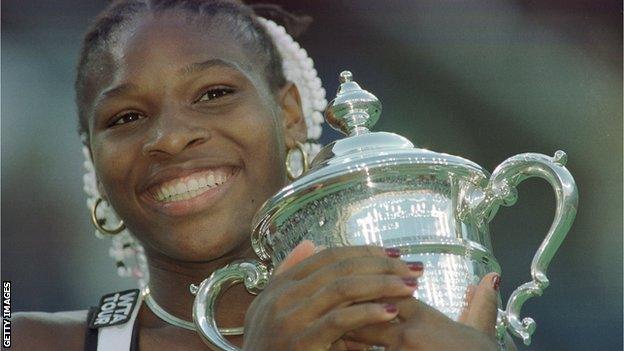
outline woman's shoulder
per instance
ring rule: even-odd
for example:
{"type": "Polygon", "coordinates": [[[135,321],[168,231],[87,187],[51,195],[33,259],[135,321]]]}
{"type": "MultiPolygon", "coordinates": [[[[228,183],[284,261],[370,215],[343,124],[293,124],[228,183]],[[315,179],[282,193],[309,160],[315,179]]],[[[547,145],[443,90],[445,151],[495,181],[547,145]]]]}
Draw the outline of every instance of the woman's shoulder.
{"type": "Polygon", "coordinates": [[[14,313],[11,319],[12,329],[12,347],[16,350],[83,350],[86,328],[87,310],[81,310],[79,311],[67,311],[50,313],[44,312],[22,312],[14,313]]]}

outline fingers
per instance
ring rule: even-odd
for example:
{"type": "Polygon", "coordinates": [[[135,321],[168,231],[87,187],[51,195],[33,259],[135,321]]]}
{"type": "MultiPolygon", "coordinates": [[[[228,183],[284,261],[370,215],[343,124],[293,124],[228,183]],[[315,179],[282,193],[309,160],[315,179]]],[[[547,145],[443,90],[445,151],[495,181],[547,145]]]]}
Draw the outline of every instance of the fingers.
{"type": "Polygon", "coordinates": [[[315,253],[315,246],[313,242],[309,240],[304,240],[295,247],[284,260],[277,268],[273,274],[277,275],[289,269],[305,259],[311,256],[315,253]]]}
{"type": "Polygon", "coordinates": [[[359,257],[368,257],[372,256],[377,257],[388,257],[397,258],[399,257],[399,253],[397,249],[388,249],[388,253],[384,248],[373,246],[351,246],[347,247],[342,247],[326,249],[302,261],[297,266],[290,268],[287,274],[291,279],[298,280],[306,277],[324,267],[336,262],[350,258],[359,257]]]}
{"type": "MultiPolygon", "coordinates": [[[[319,312],[308,315],[313,318],[328,309],[368,300],[374,300],[385,297],[396,297],[411,296],[416,288],[418,279],[423,274],[423,265],[419,262],[407,263],[395,258],[387,257],[370,256],[366,257],[351,257],[326,265],[310,275],[301,279],[290,285],[287,292],[289,300],[293,302],[305,301],[306,308],[310,309],[314,308],[319,312]]],[[[293,277],[285,274],[283,278],[293,277]]],[[[284,307],[289,306],[285,302],[284,307]]]]}
{"type": "Polygon", "coordinates": [[[417,288],[417,278],[411,277],[400,277],[393,275],[362,275],[358,276],[349,276],[338,279],[322,288],[311,296],[310,300],[316,303],[307,302],[303,303],[298,307],[302,314],[313,316],[316,314],[322,314],[334,308],[355,303],[389,297],[411,297],[417,288]]]}
{"type": "Polygon", "coordinates": [[[476,286],[474,285],[469,285],[466,292],[466,304],[467,304],[463,310],[458,320],[458,321],[465,324],[466,319],[467,321],[469,309],[470,306],[476,290],[476,286]]]}
{"type": "Polygon", "coordinates": [[[388,346],[396,344],[397,340],[403,340],[402,333],[406,332],[406,326],[409,326],[410,333],[414,333],[418,331],[426,330],[432,326],[448,324],[451,320],[440,312],[432,307],[412,297],[406,297],[404,298],[392,298],[382,300],[397,306],[399,313],[396,320],[394,320],[390,323],[386,323],[370,325],[366,325],[350,332],[346,335],[347,339],[365,343],[371,345],[377,345],[388,346]]]}
{"type": "Polygon", "coordinates": [[[364,351],[368,350],[368,345],[358,342],[341,339],[332,344],[330,350],[328,351],[364,351]]]}
{"type": "Polygon", "coordinates": [[[472,348],[466,344],[466,349],[490,349],[495,333],[495,326],[498,308],[498,286],[500,282],[500,276],[496,273],[490,273],[483,278],[478,286],[469,287],[467,298],[469,305],[462,315],[462,323],[472,328],[463,327],[432,307],[413,298],[396,298],[384,299],[384,301],[391,301],[400,310],[395,323],[384,323],[373,325],[366,325],[346,334],[345,338],[368,344],[391,346],[401,344],[404,348],[407,343],[430,346],[434,349],[449,349],[450,341],[456,342],[460,338],[449,338],[449,333],[444,332],[440,335],[447,327],[460,335],[470,336],[478,347],[472,348]]]}
{"type": "Polygon", "coordinates": [[[494,336],[498,307],[498,287],[500,283],[500,276],[496,273],[489,273],[484,277],[476,288],[468,309],[467,315],[463,323],[483,332],[490,336],[494,336]]]}
{"type": "MultiPolygon", "coordinates": [[[[378,303],[363,303],[333,310],[317,320],[296,339],[291,348],[297,350],[330,350],[333,344],[345,334],[350,331],[367,325],[386,322],[395,318],[398,314],[398,310],[395,305],[378,303]]],[[[340,347],[339,343],[336,347],[340,347]]]]}
{"type": "Polygon", "coordinates": [[[396,275],[400,277],[420,277],[423,273],[423,266],[421,262],[405,262],[395,258],[374,256],[369,257],[349,257],[327,265],[301,280],[307,284],[320,287],[328,285],[333,281],[339,278],[357,275],[380,275],[384,274],[391,275],[396,275]]]}
{"type": "Polygon", "coordinates": [[[399,316],[401,320],[412,320],[421,318],[425,317],[429,318],[434,317],[448,318],[446,316],[436,309],[417,299],[411,296],[409,297],[404,297],[384,299],[384,302],[389,302],[394,304],[398,307],[400,311],[399,316]]]}

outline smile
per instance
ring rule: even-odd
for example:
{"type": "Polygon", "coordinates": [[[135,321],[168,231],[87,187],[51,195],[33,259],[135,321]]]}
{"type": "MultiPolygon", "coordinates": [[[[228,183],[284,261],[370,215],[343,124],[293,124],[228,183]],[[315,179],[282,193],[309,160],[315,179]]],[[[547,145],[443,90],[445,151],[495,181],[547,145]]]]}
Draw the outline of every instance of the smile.
{"type": "Polygon", "coordinates": [[[231,166],[220,166],[193,170],[179,170],[173,169],[160,175],[162,180],[152,183],[141,197],[150,208],[164,215],[178,217],[201,213],[210,208],[231,188],[231,184],[239,173],[240,168],[231,166]]]}
{"type": "Polygon", "coordinates": [[[182,178],[171,180],[152,188],[151,193],[154,199],[160,202],[171,202],[187,200],[197,197],[225,183],[234,173],[234,169],[227,167],[206,170],[189,175],[182,178]]]}

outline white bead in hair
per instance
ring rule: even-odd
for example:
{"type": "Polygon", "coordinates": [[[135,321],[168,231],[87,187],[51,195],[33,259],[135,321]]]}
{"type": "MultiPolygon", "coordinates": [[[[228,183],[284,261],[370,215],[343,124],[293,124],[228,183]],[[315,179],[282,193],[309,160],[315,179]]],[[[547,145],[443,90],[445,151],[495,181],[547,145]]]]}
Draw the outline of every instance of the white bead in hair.
{"type": "Polygon", "coordinates": [[[327,104],[325,96],[326,93],[314,67],[312,59],[308,56],[307,52],[286,32],[285,28],[268,19],[258,17],[258,20],[263,26],[273,41],[282,59],[283,70],[285,78],[293,83],[297,86],[301,98],[302,108],[307,128],[308,141],[304,144],[311,160],[320,149],[320,145],[314,141],[319,139],[322,132],[323,112],[327,104]]]}
{"type": "MultiPolygon", "coordinates": [[[[321,145],[315,141],[322,135],[323,112],[327,104],[325,97],[325,91],[314,67],[313,62],[304,49],[286,32],[285,28],[270,20],[258,17],[259,21],[272,39],[282,59],[284,77],[298,87],[307,128],[308,140],[304,145],[311,160],[320,151],[321,145]]],[[[112,236],[112,244],[108,254],[116,261],[118,274],[123,277],[134,277],[137,281],[140,288],[147,286],[149,279],[149,273],[144,249],[127,228],[120,233],[112,236]]],[[[83,177],[83,188],[88,197],[87,202],[88,209],[92,209],[96,201],[100,196],[97,186],[95,172],[88,148],[83,145],[84,167],[86,172],[83,177]]],[[[118,223],[119,219],[113,208],[104,202],[98,208],[98,218],[106,219],[106,223],[118,223]]],[[[109,237],[96,230],[96,236],[100,238],[109,237]]],[[[83,135],[83,143],[87,137],[83,135]]]]}

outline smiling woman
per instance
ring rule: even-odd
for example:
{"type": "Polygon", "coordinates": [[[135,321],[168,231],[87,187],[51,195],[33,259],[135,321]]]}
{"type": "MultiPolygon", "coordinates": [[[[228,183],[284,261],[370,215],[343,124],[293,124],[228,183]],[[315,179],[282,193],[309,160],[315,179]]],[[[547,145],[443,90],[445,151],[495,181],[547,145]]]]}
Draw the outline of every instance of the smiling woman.
{"type": "MultiPolygon", "coordinates": [[[[103,296],[100,306],[90,312],[63,312],[54,316],[47,314],[23,314],[15,319],[16,344],[26,349],[169,350],[202,350],[207,348],[190,323],[193,298],[187,287],[237,259],[254,256],[248,237],[252,217],[264,201],[288,183],[286,156],[298,148],[313,153],[325,102],[324,91],[308,57],[277,24],[260,17],[252,9],[236,1],[115,1],[98,18],[86,36],[75,82],[80,130],[85,144],[88,170],[86,185],[98,229],[109,233],[117,217],[126,229],[113,240],[123,240],[119,261],[120,272],[137,276],[144,294],[128,291],[103,296]],[[125,250],[136,252],[140,270],[124,264],[125,250]]],[[[246,350],[330,350],[363,349],[375,344],[403,350],[492,350],[499,278],[491,273],[470,293],[471,307],[460,324],[411,298],[423,269],[419,262],[400,262],[396,251],[369,247],[333,248],[314,255],[317,249],[305,241],[291,253],[265,291],[256,298],[235,286],[220,301],[216,320],[224,329],[245,326],[245,337],[236,334],[228,339],[246,350]]],[[[268,12],[293,22],[294,17],[272,6],[268,12]]]]}

